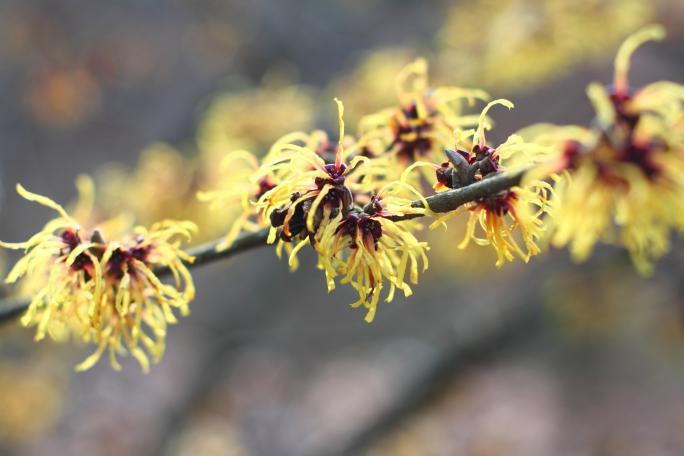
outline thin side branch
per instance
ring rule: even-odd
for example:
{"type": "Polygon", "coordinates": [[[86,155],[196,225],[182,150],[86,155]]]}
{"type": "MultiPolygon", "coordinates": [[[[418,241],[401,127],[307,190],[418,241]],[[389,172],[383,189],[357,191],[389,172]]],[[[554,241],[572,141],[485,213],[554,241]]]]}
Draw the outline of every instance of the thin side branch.
{"type": "MultiPolygon", "coordinates": [[[[240,253],[266,244],[268,233],[268,228],[262,230],[244,235],[236,239],[229,249],[218,251],[217,248],[218,244],[224,240],[220,239],[202,244],[198,246],[188,249],[187,253],[195,258],[193,263],[186,265],[189,267],[196,267],[211,263],[223,259],[228,258],[240,253]]],[[[157,275],[167,275],[169,272],[166,268],[155,271],[157,275]]]]}
{"type": "MultiPolygon", "coordinates": [[[[493,176],[464,187],[439,193],[425,198],[429,206],[430,210],[434,213],[446,213],[454,210],[467,203],[472,202],[485,197],[491,196],[520,184],[525,173],[531,169],[527,167],[514,172],[508,172],[493,176]]],[[[396,221],[418,218],[423,216],[423,214],[411,214],[404,216],[396,217],[392,218],[396,221]]],[[[424,205],[422,201],[418,200],[412,203],[412,207],[418,208],[422,208],[424,205]]]]}
{"type": "MultiPolygon", "coordinates": [[[[523,177],[530,168],[527,167],[514,172],[508,172],[486,178],[478,182],[465,187],[440,193],[426,198],[432,212],[439,213],[444,213],[453,211],[462,205],[485,197],[493,195],[520,184],[523,177]]],[[[422,201],[416,201],[411,205],[414,207],[423,207],[422,201]]]]}
{"type": "MultiPolygon", "coordinates": [[[[504,173],[481,181],[463,188],[443,192],[426,198],[431,211],[435,213],[444,213],[452,211],[464,204],[495,194],[519,184],[528,168],[514,172],[504,173]]],[[[268,228],[260,231],[244,235],[238,238],[230,248],[218,252],[216,248],[222,239],[206,243],[188,250],[189,254],[195,257],[195,261],[187,266],[195,267],[231,257],[237,254],[266,244],[268,228]]],[[[20,315],[28,306],[31,300],[25,299],[7,299],[0,301],[0,323],[20,315]]],[[[412,214],[393,218],[396,220],[406,220],[420,217],[424,214],[412,214]]],[[[168,270],[164,268],[156,271],[161,276],[168,274],[168,270]]],[[[423,207],[422,201],[413,201],[412,207],[423,207]]]]}

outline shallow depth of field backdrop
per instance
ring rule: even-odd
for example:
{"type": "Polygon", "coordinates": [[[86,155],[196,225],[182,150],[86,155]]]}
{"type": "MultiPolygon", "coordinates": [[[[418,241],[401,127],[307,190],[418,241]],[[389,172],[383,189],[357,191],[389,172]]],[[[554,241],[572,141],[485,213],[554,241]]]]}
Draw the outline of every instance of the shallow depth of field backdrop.
{"type": "MultiPolygon", "coordinates": [[[[189,317],[170,329],[165,359],[146,376],[130,358],[117,373],[104,361],[86,373],[74,374],[73,367],[91,348],[32,341],[34,331],[9,322],[0,326],[0,454],[101,455],[313,455],[343,452],[384,455],[684,455],[684,251],[679,240],[649,280],[639,277],[622,250],[602,246],[588,263],[574,264],[565,251],[549,251],[524,265],[516,261],[497,272],[490,249],[457,250],[463,232],[449,228],[431,253],[431,266],[412,298],[381,305],[373,324],[363,322],[363,313],[349,308],[352,293],[343,288],[330,296],[309,252],[295,274],[267,248],[194,270],[198,294],[189,317]],[[496,332],[503,319],[513,329],[496,332]],[[490,331],[495,339],[481,342],[490,331]]],[[[19,241],[40,228],[49,214],[15,195],[15,182],[65,203],[75,199],[74,179],[83,172],[96,177],[99,204],[113,212],[128,207],[144,223],[166,216],[195,218],[203,229],[200,240],[219,236],[227,226],[194,200],[193,168],[217,166],[222,153],[241,147],[260,152],[286,131],[323,127],[336,134],[334,95],[344,100],[350,130],[361,115],[394,103],[393,76],[412,57],[427,57],[435,83],[483,88],[515,102],[516,110],[497,114],[496,140],[534,122],[587,123],[593,115],[583,89],[592,80],[610,80],[613,56],[622,38],[646,23],[659,21],[669,30],[666,42],[644,46],[634,57],[632,77],[636,84],[665,78],[684,83],[684,5],[679,1],[597,0],[339,1],[294,0],[156,1],[3,0],[0,4],[0,240],[19,241]]],[[[0,258],[3,270],[15,257],[0,258]]]]}

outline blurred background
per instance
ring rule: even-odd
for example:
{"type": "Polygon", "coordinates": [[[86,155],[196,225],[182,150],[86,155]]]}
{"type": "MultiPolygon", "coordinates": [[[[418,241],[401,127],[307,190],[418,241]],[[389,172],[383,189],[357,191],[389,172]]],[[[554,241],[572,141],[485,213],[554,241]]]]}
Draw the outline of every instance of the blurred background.
{"type": "MultiPolygon", "coordinates": [[[[650,279],[639,278],[622,250],[601,247],[589,263],[574,265],[565,252],[551,251],[526,265],[512,264],[497,272],[489,250],[456,250],[462,234],[456,229],[432,234],[431,267],[412,297],[381,306],[373,325],[363,322],[363,312],[348,308],[352,293],[343,288],[329,296],[311,255],[294,275],[266,248],[194,271],[199,292],[190,316],[169,331],[167,356],[146,376],[131,359],[116,373],[104,361],[88,372],[75,374],[72,367],[90,352],[89,347],[32,342],[33,332],[14,322],[0,326],[0,455],[309,455],[330,454],[411,455],[684,455],[684,251],[679,240],[650,279]]],[[[50,214],[15,195],[15,182],[65,203],[77,198],[73,182],[81,172],[96,177],[99,210],[107,214],[130,211],[144,224],[169,216],[194,219],[203,227],[199,242],[224,234],[228,222],[194,201],[196,191],[221,179],[216,170],[222,155],[239,147],[262,153],[272,141],[288,131],[324,128],[335,132],[333,95],[344,99],[350,129],[361,116],[395,103],[392,79],[402,66],[420,55],[429,59],[433,83],[482,88],[516,103],[515,111],[498,113],[492,138],[501,139],[532,122],[588,123],[593,115],[583,90],[591,80],[610,81],[615,50],[624,37],[646,23],[660,21],[670,31],[666,42],[638,50],[632,72],[635,85],[664,78],[684,83],[684,5],[678,0],[347,0],[157,1],[1,0],[0,5],[0,239],[17,242],[39,229],[50,214]]],[[[0,258],[4,270],[15,257],[0,258]]]]}

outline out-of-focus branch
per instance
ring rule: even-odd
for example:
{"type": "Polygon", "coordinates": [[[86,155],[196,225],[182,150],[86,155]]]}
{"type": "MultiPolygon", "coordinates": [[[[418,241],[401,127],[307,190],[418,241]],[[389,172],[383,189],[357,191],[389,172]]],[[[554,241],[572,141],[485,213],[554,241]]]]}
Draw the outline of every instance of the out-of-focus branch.
{"type": "MultiPolygon", "coordinates": [[[[465,187],[444,192],[426,198],[430,210],[435,213],[444,213],[452,211],[464,204],[495,194],[519,184],[528,168],[513,172],[503,173],[465,187]]],[[[196,260],[187,267],[195,267],[231,257],[237,254],[265,244],[269,230],[265,229],[254,233],[250,233],[238,238],[230,248],[218,252],[216,248],[222,239],[206,243],[193,248],[188,251],[196,260]]],[[[7,299],[0,302],[0,322],[16,317],[29,306],[29,299],[7,299]]],[[[422,217],[424,214],[411,214],[393,218],[397,221],[412,219],[422,217]]],[[[412,207],[423,207],[423,201],[413,201],[412,207]]],[[[169,272],[165,269],[156,270],[158,275],[164,275],[169,272]]]]}
{"type": "Polygon", "coordinates": [[[447,387],[454,378],[461,378],[469,369],[500,355],[506,350],[539,333],[542,312],[542,306],[531,300],[493,314],[481,315],[459,331],[441,351],[434,361],[403,388],[396,400],[376,416],[371,422],[349,438],[343,448],[334,450],[331,454],[340,455],[352,455],[363,454],[372,445],[429,404],[447,387]]]}

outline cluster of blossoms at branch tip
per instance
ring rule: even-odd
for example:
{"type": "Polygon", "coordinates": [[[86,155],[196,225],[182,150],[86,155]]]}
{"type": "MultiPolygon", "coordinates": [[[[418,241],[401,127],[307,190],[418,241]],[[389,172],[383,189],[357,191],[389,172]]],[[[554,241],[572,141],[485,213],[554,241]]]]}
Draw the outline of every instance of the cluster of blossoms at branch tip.
{"type": "Polygon", "coordinates": [[[144,371],[148,371],[150,362],[158,362],[164,354],[167,325],[177,322],[176,312],[186,316],[195,293],[192,278],[185,263],[191,263],[193,259],[179,248],[179,238],[189,239],[196,228],[193,223],[168,221],[157,223],[148,230],[137,226],[130,236],[120,241],[105,241],[106,233],[97,229],[86,230],[61,206],[48,198],[32,193],[17,184],[17,191],[24,198],[57,211],[58,217],[47,223],[41,231],[23,243],[0,243],[5,248],[25,250],[25,254],[8,274],[5,282],[14,283],[21,280],[21,294],[31,295],[31,302],[21,321],[24,326],[36,326],[36,341],[48,336],[60,341],[72,338],[96,345],[96,351],[77,366],[77,370],[86,370],[93,366],[107,349],[111,366],[115,369],[121,369],[116,356],[130,353],[139,363],[144,371]],[[166,268],[173,277],[173,284],[163,283],[157,275],[159,268],[166,268]]]}
{"type": "MultiPolygon", "coordinates": [[[[544,232],[544,217],[549,206],[548,200],[552,191],[550,184],[541,180],[534,180],[521,186],[517,186],[480,198],[438,218],[430,227],[446,226],[445,222],[465,212],[469,213],[465,237],[458,247],[464,249],[472,241],[479,245],[493,247],[497,255],[496,267],[501,267],[507,261],[512,261],[517,257],[526,262],[533,256],[542,252],[538,244],[544,232]],[[483,235],[477,235],[479,229],[483,235]]],[[[489,102],[481,113],[476,130],[456,131],[457,143],[464,149],[446,150],[447,161],[438,165],[427,162],[416,162],[405,171],[405,176],[416,167],[434,168],[437,182],[433,188],[438,192],[463,188],[503,173],[509,166],[513,169],[533,163],[536,158],[545,156],[546,148],[533,143],[527,143],[516,135],[510,136],[507,141],[495,148],[488,145],[485,136],[487,112],[493,107],[500,104],[512,110],[513,104],[504,98],[489,102]]]]}
{"type": "Polygon", "coordinates": [[[684,231],[684,99],[684,86],[672,82],[660,81],[635,90],[629,87],[628,72],[632,53],[645,41],[663,39],[665,30],[659,26],[649,26],[631,36],[619,50],[615,63],[615,78],[612,86],[605,88],[598,84],[591,84],[587,91],[597,113],[593,127],[560,127],[545,125],[530,127],[527,134],[537,142],[553,146],[557,154],[535,172],[538,177],[553,172],[555,194],[551,210],[553,223],[551,242],[560,248],[568,245],[573,256],[579,260],[587,258],[598,241],[620,244],[628,249],[637,268],[646,275],[652,271],[653,261],[668,251],[671,230],[684,231]]]}

